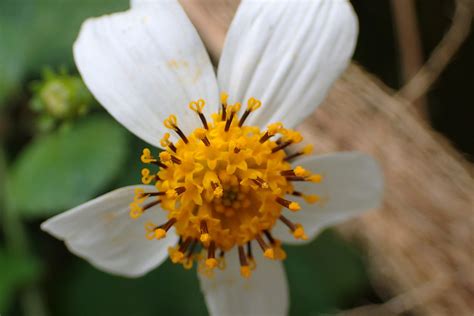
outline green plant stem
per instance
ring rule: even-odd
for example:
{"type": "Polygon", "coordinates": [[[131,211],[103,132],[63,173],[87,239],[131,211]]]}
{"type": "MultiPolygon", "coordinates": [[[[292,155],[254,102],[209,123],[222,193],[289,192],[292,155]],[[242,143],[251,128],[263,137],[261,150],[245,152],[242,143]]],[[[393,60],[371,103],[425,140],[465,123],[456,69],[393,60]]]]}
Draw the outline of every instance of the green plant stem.
{"type": "MultiPolygon", "coordinates": [[[[0,207],[1,211],[0,215],[5,236],[6,246],[9,252],[16,255],[26,257],[31,256],[28,241],[24,227],[14,208],[13,204],[7,193],[8,187],[8,180],[5,155],[3,146],[0,142],[0,207]]],[[[47,316],[41,293],[36,283],[34,283],[23,290],[20,299],[23,310],[25,316],[47,316]]]]}

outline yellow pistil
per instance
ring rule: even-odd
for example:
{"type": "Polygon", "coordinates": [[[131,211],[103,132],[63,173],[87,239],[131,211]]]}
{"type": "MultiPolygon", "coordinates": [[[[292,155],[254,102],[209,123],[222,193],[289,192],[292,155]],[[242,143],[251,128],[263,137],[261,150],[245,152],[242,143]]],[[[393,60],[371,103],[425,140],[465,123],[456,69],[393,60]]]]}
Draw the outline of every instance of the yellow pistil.
{"type": "Polygon", "coordinates": [[[310,145],[293,154],[287,154],[287,147],[302,141],[301,134],[293,130],[285,129],[281,122],[270,124],[263,130],[256,126],[245,125],[246,119],[262,106],[261,101],[251,97],[239,116],[241,103],[228,104],[228,94],[222,93],[219,111],[206,119],[203,110],[206,105],[204,100],[191,101],[188,106],[201,119],[202,125],[186,136],[179,126],[177,117],[171,114],[163,123],[177,138],[172,143],[170,134],[166,133],[160,142],[164,150],[157,156],[153,156],[151,150],[146,147],[142,152],[141,161],[154,167],[142,169],[141,175],[143,184],[154,184],[157,191],[152,193],[138,188],[130,205],[130,217],[139,218],[150,208],[158,204],[168,215],[169,221],[158,226],[151,223],[145,224],[147,239],[165,239],[171,226],[180,237],[179,245],[168,249],[172,262],[181,264],[188,269],[192,267],[194,261],[199,261],[198,270],[206,274],[212,274],[212,269],[225,269],[225,253],[238,246],[241,276],[249,278],[256,265],[250,245],[253,240],[257,241],[264,257],[274,260],[284,260],[286,255],[279,241],[273,238],[270,233],[278,220],[286,224],[296,239],[307,239],[302,225],[292,223],[281,214],[285,212],[300,210],[300,203],[286,198],[288,194],[312,204],[320,199],[315,195],[306,195],[294,190],[294,181],[321,182],[323,176],[314,174],[300,166],[292,167],[290,160],[298,156],[311,153],[313,149],[310,145]],[[201,254],[194,254],[196,244],[200,244],[201,254]],[[152,199],[151,203],[144,203],[148,199],[152,199]]]}

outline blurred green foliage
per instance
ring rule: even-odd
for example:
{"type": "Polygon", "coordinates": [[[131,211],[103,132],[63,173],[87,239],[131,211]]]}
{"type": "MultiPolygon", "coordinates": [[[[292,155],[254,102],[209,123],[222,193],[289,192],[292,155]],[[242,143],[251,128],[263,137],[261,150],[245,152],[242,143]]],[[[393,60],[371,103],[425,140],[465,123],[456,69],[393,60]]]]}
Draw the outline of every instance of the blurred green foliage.
{"type": "Polygon", "coordinates": [[[110,118],[102,115],[97,115],[83,120],[73,127],[65,129],[60,129],[48,135],[38,138],[27,146],[19,155],[11,169],[11,196],[15,209],[28,216],[37,218],[54,215],[66,209],[82,203],[96,195],[119,173],[126,157],[127,149],[126,131],[110,118]]]}
{"type": "Polygon", "coordinates": [[[13,299],[14,295],[22,286],[30,283],[38,277],[40,271],[39,264],[36,259],[22,256],[14,255],[2,248],[0,248],[0,312],[6,310],[7,307],[13,299]]]}
{"type": "Polygon", "coordinates": [[[62,65],[73,66],[72,51],[72,44],[80,29],[80,25],[86,18],[127,9],[129,1],[123,0],[84,0],[80,1],[68,0],[1,0],[0,6],[0,107],[5,104],[5,98],[22,89],[22,83],[34,73],[38,73],[46,65],[55,66],[62,65]]]}

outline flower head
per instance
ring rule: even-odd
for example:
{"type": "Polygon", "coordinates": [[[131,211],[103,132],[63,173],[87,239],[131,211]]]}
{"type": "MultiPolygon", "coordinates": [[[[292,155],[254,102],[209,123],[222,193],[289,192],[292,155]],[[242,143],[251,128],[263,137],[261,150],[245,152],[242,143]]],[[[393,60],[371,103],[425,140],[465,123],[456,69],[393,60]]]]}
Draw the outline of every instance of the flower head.
{"type": "Polygon", "coordinates": [[[312,173],[300,166],[292,167],[291,161],[304,154],[304,150],[288,155],[285,150],[303,139],[298,132],[287,129],[279,122],[271,124],[264,130],[246,124],[246,119],[263,104],[252,96],[248,101],[244,112],[239,116],[240,103],[227,104],[227,94],[222,93],[220,110],[208,118],[202,113],[206,103],[201,99],[189,103],[189,107],[199,118],[202,124],[187,136],[180,128],[176,117],[172,115],[164,120],[164,125],[178,136],[178,142],[172,143],[166,133],[163,142],[165,150],[155,157],[148,148],[144,149],[141,158],[142,162],[158,168],[151,174],[149,167],[142,170],[142,182],[156,187],[148,192],[141,189],[136,190],[135,197],[130,205],[130,216],[135,219],[145,213],[147,209],[159,203],[167,213],[167,221],[156,225],[146,223],[149,238],[163,239],[173,226],[181,241],[177,247],[169,250],[173,262],[189,267],[194,261],[198,261],[205,266],[204,272],[210,274],[218,265],[215,252],[220,252],[220,260],[224,260],[223,255],[234,248],[238,249],[242,276],[249,277],[255,266],[252,253],[252,240],[258,245],[267,259],[286,259],[279,240],[272,236],[271,231],[279,220],[286,225],[295,239],[307,239],[302,224],[289,221],[283,213],[284,208],[293,213],[300,210],[300,205],[286,196],[291,196],[295,199],[305,199],[307,203],[314,203],[319,200],[317,195],[306,195],[294,189],[294,182],[320,182],[321,175],[312,173]],[[196,244],[200,245],[203,255],[195,254],[196,244]]]}
{"type": "Polygon", "coordinates": [[[216,74],[199,36],[177,1],[156,1],[136,0],[131,10],[86,21],[74,46],[75,60],[86,84],[101,104],[121,123],[136,135],[162,151],[146,147],[141,154],[141,161],[148,166],[141,171],[142,185],[127,187],[113,191],[55,217],[42,224],[43,229],[65,241],[69,249],[104,271],[132,277],[140,276],[159,265],[167,257],[189,269],[196,262],[209,310],[213,314],[285,314],[288,306],[287,284],[281,260],[287,258],[281,243],[301,243],[311,239],[324,227],[341,221],[378,205],[381,197],[382,183],[378,165],[369,157],[359,153],[312,156],[312,145],[301,145],[302,137],[293,128],[321,102],[330,86],[346,66],[354,48],[357,31],[356,17],[347,0],[281,1],[242,1],[229,30],[216,74]]]}

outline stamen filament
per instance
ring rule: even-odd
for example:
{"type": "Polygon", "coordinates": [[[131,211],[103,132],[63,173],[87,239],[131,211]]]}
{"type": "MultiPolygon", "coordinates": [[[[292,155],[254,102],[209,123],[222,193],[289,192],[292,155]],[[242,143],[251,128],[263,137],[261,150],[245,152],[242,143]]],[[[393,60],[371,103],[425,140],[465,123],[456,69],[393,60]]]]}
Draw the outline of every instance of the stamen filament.
{"type": "Polygon", "coordinates": [[[272,149],[272,153],[274,153],[287,147],[293,143],[292,139],[287,141],[282,143],[272,149]]]}
{"type": "Polygon", "coordinates": [[[183,141],[187,144],[189,143],[189,141],[185,135],[179,127],[175,126],[174,125],[174,129],[176,133],[180,136],[183,141]]]}
{"type": "Polygon", "coordinates": [[[269,240],[270,244],[274,245],[275,244],[275,240],[271,234],[268,230],[265,230],[263,231],[268,240],[269,240]]]}
{"type": "Polygon", "coordinates": [[[180,164],[183,162],[177,157],[173,155],[171,155],[171,159],[173,163],[180,164]]]}
{"type": "Polygon", "coordinates": [[[221,105],[222,109],[222,113],[221,117],[222,121],[225,121],[226,119],[227,105],[223,103],[221,105]]]}
{"type": "Polygon", "coordinates": [[[171,141],[168,146],[175,154],[177,152],[177,148],[175,146],[171,141]]]}
{"type": "Polygon", "coordinates": [[[211,241],[208,250],[208,258],[207,258],[205,263],[208,268],[213,269],[218,266],[218,262],[215,258],[215,252],[216,246],[214,241],[211,241]]]}
{"type": "Polygon", "coordinates": [[[160,161],[154,160],[156,161],[149,162],[156,165],[163,169],[167,169],[169,167],[160,161]]]}
{"type": "Polygon", "coordinates": [[[207,224],[206,221],[201,221],[200,226],[201,233],[200,240],[204,245],[206,245],[208,244],[210,240],[210,236],[208,230],[207,224]]]}
{"type": "Polygon", "coordinates": [[[236,112],[232,111],[229,118],[226,122],[225,129],[226,132],[228,132],[230,128],[230,126],[235,115],[235,113],[236,112]]]}
{"type": "Polygon", "coordinates": [[[255,238],[257,241],[263,252],[265,257],[270,259],[274,259],[274,253],[272,248],[267,245],[260,235],[257,235],[255,238]]]}
{"type": "Polygon", "coordinates": [[[143,212],[148,209],[161,203],[161,200],[158,200],[150,202],[142,207],[142,210],[143,212]]]}
{"type": "Polygon", "coordinates": [[[211,144],[209,140],[205,135],[201,140],[208,148],[211,144]]]}
{"type": "Polygon", "coordinates": [[[263,143],[271,137],[274,135],[270,135],[268,131],[260,138],[259,142],[263,144],[263,143]]]}
{"type": "Polygon", "coordinates": [[[161,192],[161,191],[159,192],[146,192],[140,193],[139,197],[146,197],[161,196],[166,194],[166,192],[161,192]]]}
{"type": "Polygon", "coordinates": [[[300,208],[299,204],[295,202],[290,201],[282,198],[278,196],[276,198],[276,202],[285,207],[291,210],[292,211],[298,211],[300,208]]]}
{"type": "Polygon", "coordinates": [[[240,120],[238,126],[241,127],[242,127],[243,124],[251,112],[251,110],[247,109],[246,110],[240,120]]]}

